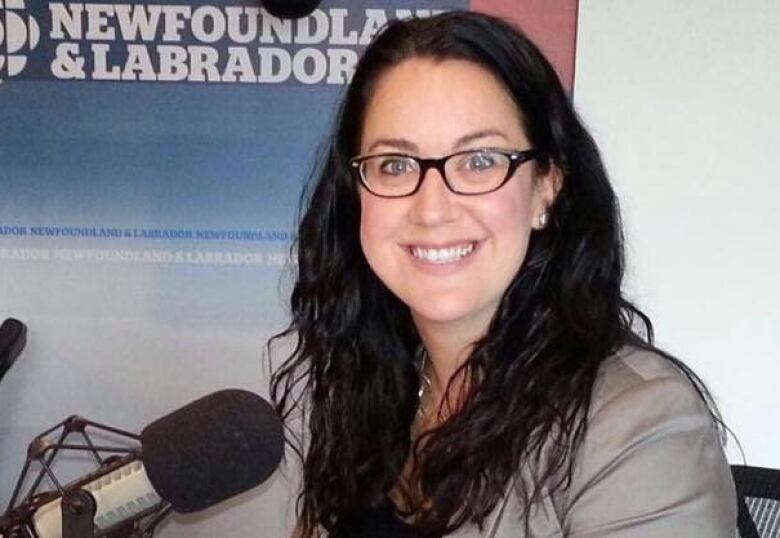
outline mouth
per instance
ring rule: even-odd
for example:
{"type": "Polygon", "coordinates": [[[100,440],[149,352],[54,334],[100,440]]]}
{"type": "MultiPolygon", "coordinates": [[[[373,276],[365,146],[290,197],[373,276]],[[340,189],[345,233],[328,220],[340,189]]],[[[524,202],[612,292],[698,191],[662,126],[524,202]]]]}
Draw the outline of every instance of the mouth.
{"type": "Polygon", "coordinates": [[[439,265],[457,262],[473,253],[477,246],[477,242],[468,242],[463,244],[442,248],[432,248],[416,246],[410,246],[408,249],[412,256],[420,260],[425,262],[439,265]]]}

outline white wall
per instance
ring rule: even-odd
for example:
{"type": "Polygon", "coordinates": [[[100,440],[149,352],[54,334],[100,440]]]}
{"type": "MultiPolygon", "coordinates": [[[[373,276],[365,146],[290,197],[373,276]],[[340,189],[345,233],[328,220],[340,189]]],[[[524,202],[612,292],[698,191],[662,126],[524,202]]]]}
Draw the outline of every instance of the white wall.
{"type": "MultiPolygon", "coordinates": [[[[575,103],[600,145],[623,208],[628,241],[629,271],[628,292],[654,319],[659,344],[685,360],[706,380],[717,398],[726,421],[739,437],[749,464],[780,467],[780,351],[777,344],[780,339],[780,205],[780,2],[776,0],[580,0],[575,92],[575,103]]],[[[732,440],[728,453],[732,462],[742,461],[732,440]]]]}

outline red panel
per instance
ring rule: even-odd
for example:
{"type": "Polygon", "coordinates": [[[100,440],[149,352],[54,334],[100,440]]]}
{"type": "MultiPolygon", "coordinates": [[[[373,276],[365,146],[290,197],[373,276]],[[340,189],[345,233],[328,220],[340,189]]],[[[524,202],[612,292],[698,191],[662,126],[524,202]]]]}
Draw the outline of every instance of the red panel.
{"type": "Polygon", "coordinates": [[[502,17],[518,25],[541,49],[556,69],[566,88],[572,92],[574,81],[578,0],[471,0],[471,9],[502,17]]]}

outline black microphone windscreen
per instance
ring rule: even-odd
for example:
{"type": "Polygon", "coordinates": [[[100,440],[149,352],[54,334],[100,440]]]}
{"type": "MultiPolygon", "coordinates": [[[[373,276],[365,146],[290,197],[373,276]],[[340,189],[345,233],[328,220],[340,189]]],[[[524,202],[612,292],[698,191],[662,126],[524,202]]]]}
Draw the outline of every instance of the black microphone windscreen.
{"type": "Polygon", "coordinates": [[[157,493],[177,511],[185,513],[201,510],[259,485],[273,473],[281,460],[284,444],[282,424],[272,406],[258,395],[240,389],[229,389],[213,393],[191,403],[149,424],[141,433],[142,459],[150,481],[157,493]]]}
{"type": "Polygon", "coordinates": [[[284,19],[295,19],[304,17],[310,15],[318,6],[321,0],[263,0],[262,4],[266,11],[273,16],[284,19]]]}

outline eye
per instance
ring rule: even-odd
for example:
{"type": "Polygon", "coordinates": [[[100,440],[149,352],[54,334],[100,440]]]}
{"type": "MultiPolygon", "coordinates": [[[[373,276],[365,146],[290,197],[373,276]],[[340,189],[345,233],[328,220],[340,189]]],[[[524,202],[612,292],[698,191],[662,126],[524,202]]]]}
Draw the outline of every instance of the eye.
{"type": "Polygon", "coordinates": [[[467,171],[478,172],[493,169],[498,163],[498,159],[496,154],[489,152],[481,151],[479,152],[471,153],[464,156],[462,163],[462,168],[467,171]]]}
{"type": "Polygon", "coordinates": [[[415,171],[414,162],[407,158],[397,157],[384,157],[379,164],[379,170],[383,175],[398,176],[404,175],[415,171]]]}

